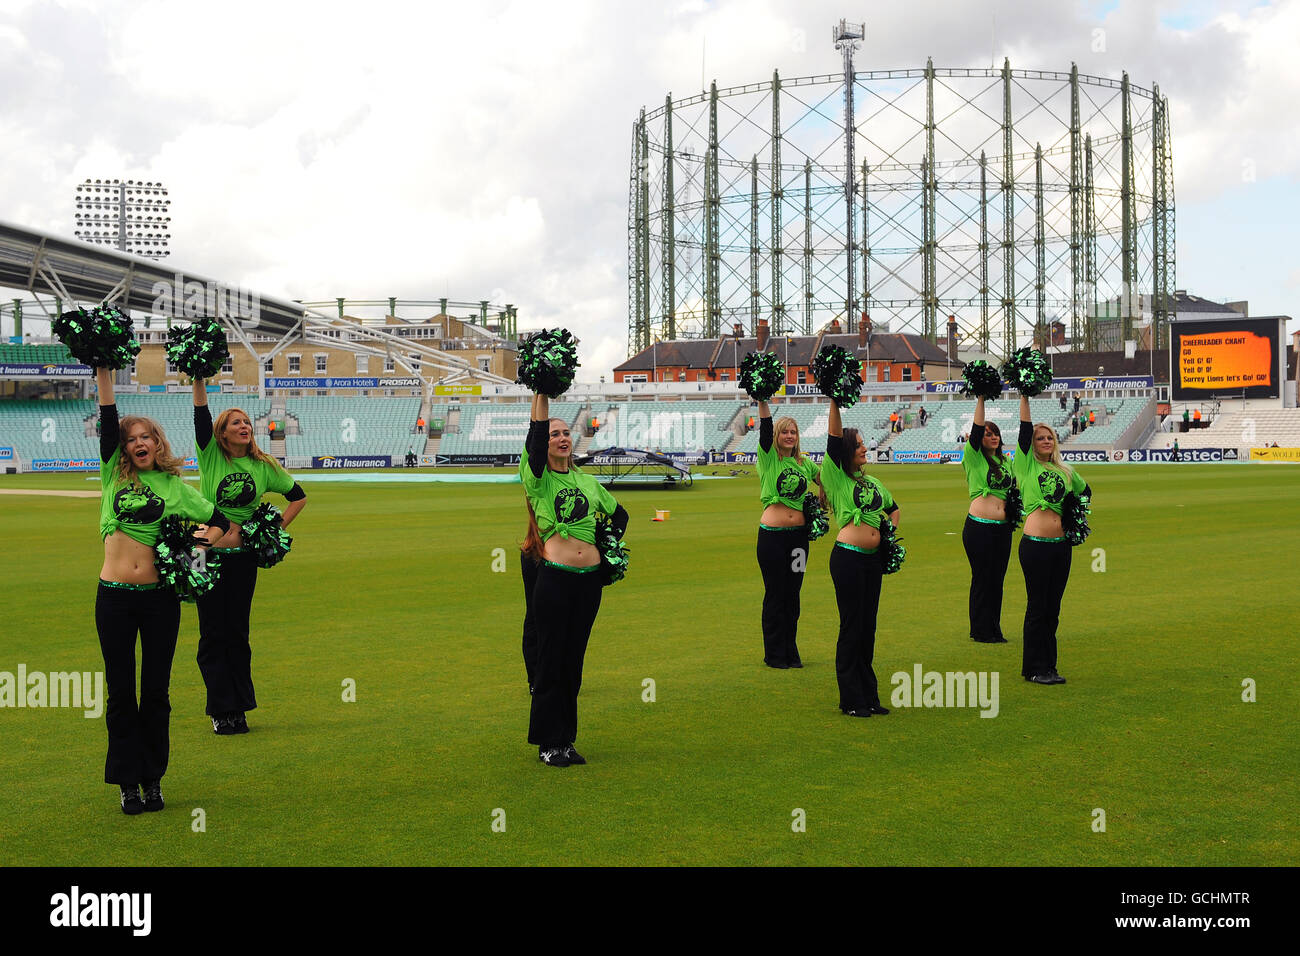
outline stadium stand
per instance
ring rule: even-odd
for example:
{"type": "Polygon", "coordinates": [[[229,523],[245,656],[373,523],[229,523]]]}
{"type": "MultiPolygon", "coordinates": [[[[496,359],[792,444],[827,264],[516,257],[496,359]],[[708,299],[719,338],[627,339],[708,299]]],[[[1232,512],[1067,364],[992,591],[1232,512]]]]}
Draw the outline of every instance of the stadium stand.
{"type": "MultiPolygon", "coordinates": [[[[742,406],[738,401],[675,401],[671,402],[631,402],[613,403],[607,408],[615,412],[613,418],[597,432],[590,445],[594,449],[619,446],[667,452],[691,452],[713,448],[722,450],[733,437],[728,427],[742,406]]],[[[598,416],[603,422],[610,417],[608,412],[598,416]]]]}
{"type": "MultiPolygon", "coordinates": [[[[970,433],[976,403],[972,398],[926,404],[928,420],[926,425],[907,428],[900,434],[894,436],[888,447],[898,451],[939,450],[958,447],[961,436],[970,433]]],[[[1019,427],[1019,401],[1000,400],[986,404],[987,420],[997,423],[1007,445],[1014,443],[1019,427]]],[[[1030,400],[1031,411],[1035,422],[1045,422],[1054,426],[1063,437],[1069,436],[1069,413],[1060,409],[1058,401],[1053,398],[1035,398],[1030,400]]]]}
{"type": "Polygon", "coordinates": [[[286,399],[286,415],[297,422],[298,434],[286,434],[286,454],[290,457],[307,457],[323,455],[387,455],[404,456],[408,448],[422,441],[415,428],[421,404],[420,398],[384,398],[362,399],[328,396],[310,396],[286,399]]]}
{"type": "Polygon", "coordinates": [[[92,400],[63,399],[59,400],[7,400],[2,403],[3,420],[0,424],[0,444],[12,444],[18,456],[26,462],[41,459],[83,459],[97,457],[98,441],[92,428],[87,436],[88,424],[97,413],[96,405],[92,400]]]}
{"type": "MultiPolygon", "coordinates": [[[[530,406],[524,403],[496,405],[478,403],[461,405],[458,432],[444,434],[438,447],[439,454],[517,454],[522,450],[528,429],[530,406]]],[[[552,417],[563,419],[573,425],[584,404],[575,402],[551,402],[550,409],[552,417]]]]}
{"type": "Polygon", "coordinates": [[[66,348],[60,344],[0,344],[0,362],[19,364],[38,364],[71,365],[77,364],[66,348]]]}
{"type": "MultiPolygon", "coordinates": [[[[774,420],[786,416],[794,418],[799,427],[801,447],[804,451],[824,452],[828,423],[828,405],[823,402],[814,404],[781,404],[771,406],[774,420]]],[[[872,440],[883,443],[888,436],[888,421],[890,413],[898,407],[892,404],[861,402],[842,412],[844,426],[860,429],[864,441],[869,445],[872,440]]],[[[755,417],[755,428],[745,434],[731,451],[740,452],[757,452],[758,446],[757,408],[751,408],[746,414],[755,417]]]]}
{"type": "MultiPolygon", "coordinates": [[[[193,395],[180,393],[124,394],[116,396],[120,416],[139,415],[150,417],[158,421],[163,428],[174,454],[183,458],[195,455],[193,419],[193,395]]],[[[214,421],[227,408],[238,407],[248,412],[256,424],[257,419],[269,412],[270,402],[249,394],[209,393],[208,406],[214,421]]],[[[264,428],[254,435],[261,447],[266,448],[270,439],[264,428]]]]}
{"type": "Polygon", "coordinates": [[[1276,442],[1280,447],[1300,447],[1300,409],[1275,409],[1222,410],[1207,427],[1186,432],[1156,432],[1148,442],[1146,447],[1157,448],[1170,447],[1176,438],[1181,448],[1262,447],[1276,442]]]}

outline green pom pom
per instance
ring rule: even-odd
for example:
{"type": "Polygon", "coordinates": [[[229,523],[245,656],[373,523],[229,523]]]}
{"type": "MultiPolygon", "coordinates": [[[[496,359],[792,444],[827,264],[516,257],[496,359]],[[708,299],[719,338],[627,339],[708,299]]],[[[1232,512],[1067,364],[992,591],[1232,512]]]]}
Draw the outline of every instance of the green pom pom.
{"type": "Polygon", "coordinates": [[[766,401],[782,387],[785,381],[785,369],[780,360],[774,353],[762,352],[749,352],[741,362],[739,376],[741,387],[756,401],[766,401]]]}
{"type": "Polygon", "coordinates": [[[292,537],[282,528],[282,516],[279,510],[269,503],[262,503],[241,526],[241,536],[243,544],[243,550],[254,554],[259,568],[270,568],[281,562],[291,549],[292,537]]]}
{"type": "Polygon", "coordinates": [[[1016,349],[1008,362],[1003,365],[1001,373],[1008,386],[1018,391],[1025,397],[1033,397],[1039,395],[1051,384],[1053,376],[1046,357],[1041,352],[1029,347],[1016,349]]]}
{"type": "Polygon", "coordinates": [[[842,408],[852,407],[859,400],[862,384],[860,376],[861,362],[842,347],[829,345],[822,348],[814,359],[811,368],[819,390],[842,408]]]}
{"type": "Polygon", "coordinates": [[[601,564],[602,586],[608,586],[623,579],[628,569],[630,548],[623,544],[609,516],[600,513],[596,520],[596,545],[601,554],[601,564]]]}
{"type": "Polygon", "coordinates": [[[65,346],[78,362],[96,368],[120,369],[129,366],[140,351],[140,345],[134,337],[132,320],[111,306],[99,306],[92,310],[80,309],[64,313],[51,322],[52,332],[65,346]]]}
{"type": "Polygon", "coordinates": [[[965,366],[962,373],[964,381],[961,393],[968,396],[985,398],[990,400],[999,398],[1002,392],[1002,382],[997,370],[983,360],[975,360],[965,366]]]}
{"type": "Polygon", "coordinates": [[[1088,520],[1090,513],[1090,496],[1068,492],[1062,503],[1062,523],[1065,537],[1071,546],[1077,546],[1083,543],[1089,535],[1091,531],[1088,520]]]}
{"type": "Polygon", "coordinates": [[[520,345],[518,355],[518,382],[525,385],[533,392],[545,395],[553,399],[560,397],[572,384],[575,371],[580,364],[577,360],[577,342],[568,330],[561,329],[543,330],[520,345]]]}
{"type": "Polygon", "coordinates": [[[197,543],[192,534],[195,525],[175,515],[169,515],[162,520],[155,549],[155,562],[160,580],[183,601],[191,602],[209,591],[216,583],[220,570],[220,555],[214,554],[197,543]]]}
{"type": "Polygon", "coordinates": [[[226,336],[221,324],[213,318],[196,320],[186,327],[176,326],[168,331],[169,343],[166,349],[169,363],[191,378],[211,378],[217,375],[229,354],[226,336]]]}
{"type": "Polygon", "coordinates": [[[826,534],[830,526],[828,514],[822,506],[818,495],[810,492],[804,496],[802,508],[808,533],[809,541],[814,541],[826,534]]]}
{"type": "Polygon", "coordinates": [[[882,521],[879,529],[881,534],[881,543],[879,547],[883,574],[890,574],[897,573],[903,565],[906,558],[906,548],[901,544],[902,538],[896,534],[891,522],[885,517],[882,521]]]}

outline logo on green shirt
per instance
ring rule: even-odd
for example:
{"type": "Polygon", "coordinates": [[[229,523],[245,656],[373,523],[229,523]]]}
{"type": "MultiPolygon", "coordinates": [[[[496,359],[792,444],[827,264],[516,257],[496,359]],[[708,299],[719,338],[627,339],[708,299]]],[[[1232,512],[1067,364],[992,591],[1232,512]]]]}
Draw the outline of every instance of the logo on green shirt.
{"type": "Polygon", "coordinates": [[[778,496],[791,500],[802,498],[807,489],[807,482],[801,473],[787,468],[780,474],[777,485],[778,496]]]}
{"type": "Polygon", "coordinates": [[[1038,481],[1043,499],[1050,504],[1058,504],[1062,502],[1065,495],[1065,483],[1063,477],[1054,470],[1045,470],[1039,473],[1038,481]]]}
{"type": "Polygon", "coordinates": [[[854,482],[853,498],[855,506],[865,513],[881,510],[883,503],[883,498],[878,490],[874,485],[854,482]]]}
{"type": "Polygon", "coordinates": [[[587,516],[589,512],[589,502],[585,495],[577,489],[563,489],[557,495],[554,501],[555,512],[557,521],[566,524],[578,522],[587,516]]]}
{"type": "Polygon", "coordinates": [[[225,507],[242,507],[252,503],[256,496],[256,487],[254,477],[247,472],[237,471],[229,474],[222,478],[218,486],[216,494],[216,504],[225,507]]]}
{"type": "Polygon", "coordinates": [[[994,468],[990,466],[987,483],[989,488],[993,490],[1007,490],[1011,488],[1012,484],[1012,479],[1010,474],[1005,468],[1001,467],[994,468]]]}
{"type": "Polygon", "coordinates": [[[154,523],[162,518],[165,510],[165,502],[147,486],[140,488],[127,486],[116,493],[113,500],[113,513],[121,523],[145,525],[154,523]]]}

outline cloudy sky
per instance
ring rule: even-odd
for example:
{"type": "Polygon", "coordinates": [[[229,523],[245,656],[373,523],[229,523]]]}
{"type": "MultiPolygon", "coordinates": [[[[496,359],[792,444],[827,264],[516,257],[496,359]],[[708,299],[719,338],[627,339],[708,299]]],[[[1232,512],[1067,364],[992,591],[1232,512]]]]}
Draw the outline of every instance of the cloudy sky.
{"type": "Polygon", "coordinates": [[[1291,225],[1300,220],[1300,128],[1293,116],[1300,94],[1300,0],[1256,3],[1221,0],[1078,2],[913,0],[853,8],[820,0],[731,0],[402,3],[176,2],[172,0],[0,0],[0,219],[71,236],[74,189],[86,177],[164,180],[173,199],[172,260],[198,273],[290,298],[439,298],[516,303],[522,327],[565,324],[581,337],[584,373],[605,374],[627,354],[626,207],[631,126],[640,108],[699,91],[702,77],[725,86],[838,71],[829,29],[840,17],[869,18],[858,69],[985,66],[1010,58],[1013,69],[1079,70],[1159,86],[1171,103],[1177,203],[1178,286],[1210,299],[1249,299],[1252,314],[1300,314],[1300,277],[1291,225]]]}

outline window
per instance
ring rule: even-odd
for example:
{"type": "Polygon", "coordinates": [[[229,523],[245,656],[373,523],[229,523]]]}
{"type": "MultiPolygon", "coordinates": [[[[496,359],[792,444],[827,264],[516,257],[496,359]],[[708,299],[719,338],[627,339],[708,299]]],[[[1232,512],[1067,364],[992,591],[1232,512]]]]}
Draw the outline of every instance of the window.
{"type": "Polygon", "coordinates": [[[330,393],[327,389],[318,389],[315,394],[319,397],[328,397],[330,393]]]}
{"type": "Polygon", "coordinates": [[[441,324],[435,324],[430,327],[431,331],[431,337],[436,338],[441,338],[441,324]]]}
{"type": "Polygon", "coordinates": [[[395,363],[392,355],[385,356],[383,371],[386,372],[391,372],[395,371],[395,363]]]}
{"type": "Polygon", "coordinates": [[[228,353],[222,365],[220,370],[222,374],[229,375],[233,374],[233,355],[229,354],[228,353]]]}
{"type": "Polygon", "coordinates": [[[625,383],[645,383],[647,379],[646,375],[642,374],[626,374],[622,381],[625,383]]]}
{"type": "Polygon", "coordinates": [[[479,356],[477,360],[479,369],[485,372],[490,372],[491,364],[491,356],[479,356]]]}
{"type": "Polygon", "coordinates": [[[706,377],[706,373],[702,371],[696,371],[696,381],[701,382],[705,381],[706,377]]]}
{"type": "Polygon", "coordinates": [[[272,375],[274,371],[274,358],[267,358],[264,362],[264,371],[266,375],[272,375]]]}
{"type": "Polygon", "coordinates": [[[882,366],[882,376],[881,381],[888,382],[891,380],[891,366],[882,366]]]}
{"type": "Polygon", "coordinates": [[[729,372],[722,372],[719,376],[719,381],[726,382],[730,381],[730,376],[729,372]]]}
{"type": "MultiPolygon", "coordinates": [[[[166,360],[166,375],[173,375],[177,374],[178,370],[171,360],[169,354],[166,360]]],[[[164,349],[164,354],[167,354],[164,349]]]]}
{"type": "Polygon", "coordinates": [[[912,381],[912,367],[908,365],[902,368],[902,381],[912,381]]]}
{"type": "Polygon", "coordinates": [[[327,366],[328,358],[327,354],[315,354],[315,370],[317,375],[322,375],[327,373],[327,366]]]}
{"type": "Polygon", "coordinates": [[[369,356],[364,354],[356,354],[356,375],[360,376],[367,375],[369,370],[369,356]]]}
{"type": "Polygon", "coordinates": [[[297,375],[301,373],[300,360],[300,356],[296,355],[287,355],[288,369],[288,373],[291,375],[297,375]]]}
{"type": "Polygon", "coordinates": [[[802,370],[797,371],[797,384],[801,385],[806,384],[806,372],[802,370]]]}

